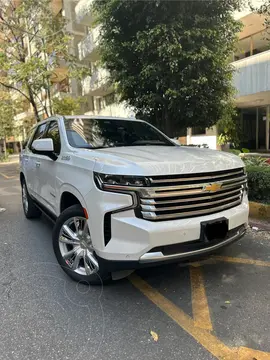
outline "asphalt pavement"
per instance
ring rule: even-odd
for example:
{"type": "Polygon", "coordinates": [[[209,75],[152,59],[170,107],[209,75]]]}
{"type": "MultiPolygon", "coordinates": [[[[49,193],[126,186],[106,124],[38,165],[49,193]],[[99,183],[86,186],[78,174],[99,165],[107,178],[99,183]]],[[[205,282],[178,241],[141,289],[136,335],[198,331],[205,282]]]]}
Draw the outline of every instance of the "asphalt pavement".
{"type": "Polygon", "coordinates": [[[240,241],[220,251],[215,256],[200,262],[189,264],[179,264],[139,271],[125,279],[103,287],[89,287],[75,282],[68,278],[58,265],[54,256],[51,240],[52,225],[44,216],[39,220],[30,221],[24,218],[21,203],[17,164],[0,164],[0,208],[5,209],[0,215],[0,261],[1,265],[0,290],[0,360],[48,360],[53,359],[64,360],[83,360],[88,359],[111,360],[141,359],[200,360],[220,359],[259,360],[270,360],[270,233],[265,231],[255,232],[251,231],[240,241]]]}

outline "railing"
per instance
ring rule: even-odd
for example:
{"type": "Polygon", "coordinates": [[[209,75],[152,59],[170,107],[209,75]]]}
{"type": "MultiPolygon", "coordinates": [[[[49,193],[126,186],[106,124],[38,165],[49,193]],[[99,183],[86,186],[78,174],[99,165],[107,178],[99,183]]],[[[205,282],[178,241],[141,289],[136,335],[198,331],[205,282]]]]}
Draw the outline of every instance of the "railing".
{"type": "Polygon", "coordinates": [[[270,90],[270,50],[236,61],[231,64],[235,67],[234,80],[234,85],[238,91],[238,97],[257,93],[270,90]]]}
{"type": "Polygon", "coordinates": [[[78,52],[80,61],[81,61],[90,56],[97,47],[99,43],[99,41],[100,27],[96,27],[85,37],[84,37],[82,41],[78,43],[78,52]]]}
{"type": "Polygon", "coordinates": [[[75,8],[76,20],[77,23],[81,23],[86,25],[90,25],[89,24],[93,19],[91,15],[91,9],[93,4],[93,0],[80,0],[76,6],[75,8]]]}
{"type": "Polygon", "coordinates": [[[95,95],[102,95],[101,93],[99,94],[97,93],[104,87],[105,87],[108,81],[109,75],[108,71],[102,68],[98,68],[93,72],[92,76],[87,76],[82,82],[82,94],[85,95],[96,93],[95,95]]]}

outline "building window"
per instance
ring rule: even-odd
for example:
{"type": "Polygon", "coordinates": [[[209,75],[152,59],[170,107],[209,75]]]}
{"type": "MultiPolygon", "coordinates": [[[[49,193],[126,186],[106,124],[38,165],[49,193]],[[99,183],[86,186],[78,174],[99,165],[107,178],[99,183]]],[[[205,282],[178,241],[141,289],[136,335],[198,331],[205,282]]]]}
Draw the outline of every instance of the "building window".
{"type": "Polygon", "coordinates": [[[111,94],[106,95],[104,98],[106,106],[112,105],[112,104],[116,102],[116,98],[115,93],[111,93],[111,94]]]}
{"type": "Polygon", "coordinates": [[[206,133],[206,128],[198,126],[194,127],[192,127],[192,135],[205,135],[206,133]]]}

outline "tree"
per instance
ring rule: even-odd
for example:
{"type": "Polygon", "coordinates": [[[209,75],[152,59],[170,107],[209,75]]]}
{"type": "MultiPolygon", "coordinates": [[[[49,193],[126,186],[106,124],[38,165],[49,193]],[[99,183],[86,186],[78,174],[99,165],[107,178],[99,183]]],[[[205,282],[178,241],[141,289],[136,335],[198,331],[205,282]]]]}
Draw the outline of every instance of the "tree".
{"type": "Polygon", "coordinates": [[[0,137],[3,141],[3,149],[6,156],[6,141],[7,137],[13,136],[14,124],[15,108],[9,91],[4,90],[0,89],[0,137]]]}
{"type": "Polygon", "coordinates": [[[269,33],[270,23],[270,0],[265,0],[263,4],[262,5],[258,7],[254,6],[252,0],[250,0],[249,3],[249,4],[251,11],[256,12],[261,15],[265,17],[264,23],[266,28],[267,38],[268,42],[270,39],[269,33]]]}
{"type": "Polygon", "coordinates": [[[231,101],[233,93],[232,80],[233,70],[229,63],[229,56],[233,51],[238,32],[242,26],[234,19],[233,12],[241,6],[241,0],[174,1],[106,0],[96,0],[93,5],[98,17],[101,27],[100,50],[103,64],[109,70],[111,81],[116,83],[122,101],[126,101],[130,105],[135,108],[136,114],[152,122],[171,136],[175,135],[180,129],[195,126],[211,127],[226,114],[230,114],[232,110],[231,101]]]}
{"type": "Polygon", "coordinates": [[[70,96],[67,96],[63,98],[57,98],[53,99],[53,105],[54,113],[56,114],[71,115],[75,115],[80,113],[81,106],[84,101],[83,97],[78,97],[74,98],[70,96]]]}
{"type": "Polygon", "coordinates": [[[84,66],[78,65],[78,60],[71,52],[70,48],[71,40],[71,36],[66,30],[66,23],[61,14],[55,14],[50,0],[29,0],[25,1],[9,0],[0,0],[0,46],[1,50],[0,57],[0,68],[3,72],[0,76],[0,84],[8,89],[13,90],[21,95],[28,100],[32,107],[36,120],[40,121],[40,111],[49,116],[53,113],[52,96],[52,83],[57,82],[66,77],[73,77],[79,79],[89,73],[89,69],[84,66]]]}

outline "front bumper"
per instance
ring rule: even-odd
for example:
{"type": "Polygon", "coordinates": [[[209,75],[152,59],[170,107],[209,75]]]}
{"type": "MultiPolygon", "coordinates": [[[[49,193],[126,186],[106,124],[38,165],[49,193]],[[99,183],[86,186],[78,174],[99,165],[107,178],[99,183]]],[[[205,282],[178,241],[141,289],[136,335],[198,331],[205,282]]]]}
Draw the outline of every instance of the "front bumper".
{"type": "Polygon", "coordinates": [[[180,251],[169,254],[154,249],[161,247],[167,247],[171,245],[188,244],[200,239],[201,223],[222,218],[228,219],[228,230],[231,231],[247,225],[249,209],[247,196],[244,193],[242,203],[236,207],[213,214],[193,218],[154,222],[142,219],[135,216],[134,210],[123,210],[132,205],[132,199],[130,195],[110,193],[103,192],[95,189],[89,193],[89,202],[96,205],[88,207],[89,220],[88,221],[92,239],[97,257],[108,265],[115,263],[120,263],[122,269],[128,269],[140,267],[149,264],[156,264],[161,262],[176,261],[208,253],[239,239],[244,233],[243,229],[218,243],[213,243],[202,248],[189,251],[180,251]],[[111,212],[111,237],[106,245],[104,238],[104,217],[107,212],[111,212]],[[121,212],[113,213],[114,209],[119,209],[120,207],[124,208],[121,212]]]}
{"type": "Polygon", "coordinates": [[[220,248],[228,245],[238,240],[244,236],[247,228],[247,224],[245,224],[233,230],[231,236],[229,236],[224,240],[219,242],[214,245],[210,245],[198,250],[193,250],[175,254],[165,255],[161,252],[150,252],[143,255],[141,257],[138,261],[126,261],[108,260],[97,256],[100,266],[107,269],[108,271],[113,272],[125,270],[132,270],[154,266],[157,266],[171,263],[180,262],[184,262],[188,260],[192,260],[204,257],[213,253],[220,248]]]}

